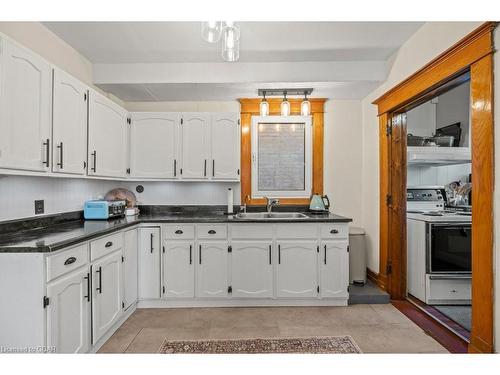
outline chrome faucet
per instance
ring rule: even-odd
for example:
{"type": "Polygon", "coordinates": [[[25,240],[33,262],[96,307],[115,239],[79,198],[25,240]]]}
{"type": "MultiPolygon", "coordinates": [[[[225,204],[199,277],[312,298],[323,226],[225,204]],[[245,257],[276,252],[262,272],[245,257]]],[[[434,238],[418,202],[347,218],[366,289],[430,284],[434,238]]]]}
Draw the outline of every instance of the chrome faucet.
{"type": "Polygon", "coordinates": [[[266,199],[267,213],[271,213],[273,205],[274,206],[280,205],[279,204],[279,199],[274,198],[264,197],[266,199]]]}

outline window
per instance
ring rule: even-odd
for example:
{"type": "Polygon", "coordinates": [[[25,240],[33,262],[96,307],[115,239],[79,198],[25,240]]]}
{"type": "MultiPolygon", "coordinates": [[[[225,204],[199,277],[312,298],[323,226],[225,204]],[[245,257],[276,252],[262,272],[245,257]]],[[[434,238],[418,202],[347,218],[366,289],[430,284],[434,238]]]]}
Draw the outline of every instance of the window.
{"type": "Polygon", "coordinates": [[[307,198],[311,195],[312,183],[312,124],[310,116],[253,116],[252,124],[252,198],[273,197],[307,198]]]}

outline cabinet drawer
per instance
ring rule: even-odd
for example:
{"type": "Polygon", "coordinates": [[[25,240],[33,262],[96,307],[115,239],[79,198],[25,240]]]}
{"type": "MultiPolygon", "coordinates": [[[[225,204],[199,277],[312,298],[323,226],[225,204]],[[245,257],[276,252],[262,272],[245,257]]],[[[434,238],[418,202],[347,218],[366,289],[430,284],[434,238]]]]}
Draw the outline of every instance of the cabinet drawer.
{"type": "Polygon", "coordinates": [[[76,247],[66,250],[54,255],[47,257],[47,281],[50,281],[56,278],[80,267],[88,263],[88,247],[86,243],[76,247]]]}
{"type": "Polygon", "coordinates": [[[91,255],[91,262],[103,256],[121,248],[122,248],[123,244],[123,233],[122,232],[111,235],[95,240],[90,243],[91,255]]]}
{"type": "Polygon", "coordinates": [[[165,238],[168,239],[194,239],[194,225],[179,225],[175,224],[173,225],[169,224],[165,226],[165,238]]]}
{"type": "Polygon", "coordinates": [[[295,224],[276,224],[276,239],[316,239],[318,236],[318,224],[297,223],[295,224]]]}
{"type": "Polygon", "coordinates": [[[348,225],[346,224],[335,224],[331,223],[333,224],[323,224],[321,227],[321,238],[328,239],[344,239],[348,238],[348,232],[349,234],[348,225]]]}
{"type": "Polygon", "coordinates": [[[440,278],[432,279],[432,276],[427,276],[427,294],[426,298],[429,303],[448,303],[461,301],[464,302],[470,302],[471,298],[471,279],[450,279],[440,278]]]}
{"type": "Polygon", "coordinates": [[[227,238],[227,225],[223,224],[217,224],[213,225],[197,225],[197,238],[202,239],[223,239],[227,238]]]}
{"type": "Polygon", "coordinates": [[[230,233],[232,239],[271,239],[273,235],[273,224],[234,224],[230,226],[230,233]]]}

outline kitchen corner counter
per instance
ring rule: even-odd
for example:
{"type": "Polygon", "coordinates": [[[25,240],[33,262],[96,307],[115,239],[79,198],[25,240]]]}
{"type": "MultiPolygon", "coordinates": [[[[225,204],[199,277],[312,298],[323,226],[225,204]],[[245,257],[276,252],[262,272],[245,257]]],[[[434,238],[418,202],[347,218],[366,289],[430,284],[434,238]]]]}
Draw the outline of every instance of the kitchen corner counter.
{"type": "Polygon", "coordinates": [[[51,252],[139,224],[150,223],[292,223],[314,223],[330,222],[349,223],[352,219],[330,213],[322,214],[308,214],[304,208],[294,210],[306,213],[307,217],[295,219],[240,219],[233,215],[227,215],[221,206],[209,207],[190,206],[186,207],[142,206],[140,215],[108,220],[84,220],[81,212],[57,215],[62,216],[68,215],[66,220],[54,217],[38,218],[0,223],[0,253],[40,253],[51,252]]]}

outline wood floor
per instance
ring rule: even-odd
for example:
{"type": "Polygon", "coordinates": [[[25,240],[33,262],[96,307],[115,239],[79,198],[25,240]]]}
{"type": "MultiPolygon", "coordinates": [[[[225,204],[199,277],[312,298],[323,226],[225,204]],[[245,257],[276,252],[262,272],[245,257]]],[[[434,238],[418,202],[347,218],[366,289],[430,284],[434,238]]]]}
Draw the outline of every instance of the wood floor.
{"type": "Polygon", "coordinates": [[[100,349],[99,353],[156,353],[164,339],[211,339],[290,337],[351,335],[364,353],[447,353],[446,349],[390,304],[382,305],[354,305],[346,307],[295,307],[253,308],[204,308],[182,309],[138,309],[100,349]]]}

